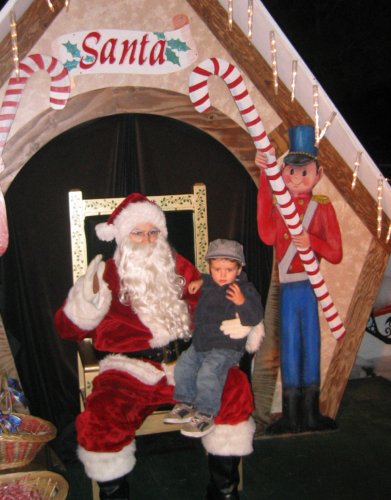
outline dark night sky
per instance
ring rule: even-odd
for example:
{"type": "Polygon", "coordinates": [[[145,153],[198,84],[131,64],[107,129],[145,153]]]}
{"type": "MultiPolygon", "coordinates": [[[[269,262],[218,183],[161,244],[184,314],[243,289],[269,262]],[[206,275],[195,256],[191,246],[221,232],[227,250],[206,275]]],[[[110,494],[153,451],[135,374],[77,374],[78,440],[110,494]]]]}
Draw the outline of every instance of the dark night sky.
{"type": "Polygon", "coordinates": [[[391,177],[391,162],[388,149],[390,141],[388,124],[391,107],[391,2],[387,0],[262,0],[264,5],[300,55],[377,165],[387,177],[391,177]]]}

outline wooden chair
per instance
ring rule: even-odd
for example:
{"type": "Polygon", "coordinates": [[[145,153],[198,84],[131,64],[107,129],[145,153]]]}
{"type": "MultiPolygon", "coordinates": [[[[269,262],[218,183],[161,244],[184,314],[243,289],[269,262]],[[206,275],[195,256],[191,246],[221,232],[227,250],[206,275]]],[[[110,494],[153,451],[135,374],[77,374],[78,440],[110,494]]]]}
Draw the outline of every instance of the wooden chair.
{"type": "MultiPolygon", "coordinates": [[[[206,188],[204,184],[194,184],[192,193],[174,195],[148,196],[149,199],[157,203],[165,213],[170,241],[177,251],[193,262],[200,271],[206,272],[205,256],[208,245],[208,238],[206,188]]],[[[101,253],[106,257],[110,257],[114,251],[115,243],[100,242],[95,235],[95,225],[108,217],[123,198],[83,199],[82,192],[78,190],[71,190],[69,194],[69,207],[73,277],[73,283],[85,273],[89,262],[96,254],[101,253]]],[[[79,388],[81,409],[84,408],[86,398],[92,390],[92,381],[99,371],[99,364],[95,354],[91,340],[85,340],[79,343],[78,356],[79,388]]],[[[163,419],[168,410],[155,412],[146,419],[136,434],[141,435],[175,431],[179,430],[179,426],[163,424],[163,419]]]]}

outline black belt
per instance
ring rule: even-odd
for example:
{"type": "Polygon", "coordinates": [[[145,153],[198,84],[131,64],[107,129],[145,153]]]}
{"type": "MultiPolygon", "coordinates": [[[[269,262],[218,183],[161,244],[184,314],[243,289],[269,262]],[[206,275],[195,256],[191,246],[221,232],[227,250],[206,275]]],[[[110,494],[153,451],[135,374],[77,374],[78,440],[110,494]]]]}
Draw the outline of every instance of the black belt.
{"type": "Polygon", "coordinates": [[[179,339],[169,343],[168,345],[157,348],[153,348],[149,349],[131,352],[118,353],[99,351],[95,349],[96,355],[99,360],[103,359],[106,355],[111,354],[121,354],[126,356],[130,358],[141,359],[146,359],[157,362],[162,363],[170,363],[176,361],[181,353],[189,347],[189,341],[185,341],[181,339],[179,339]]]}

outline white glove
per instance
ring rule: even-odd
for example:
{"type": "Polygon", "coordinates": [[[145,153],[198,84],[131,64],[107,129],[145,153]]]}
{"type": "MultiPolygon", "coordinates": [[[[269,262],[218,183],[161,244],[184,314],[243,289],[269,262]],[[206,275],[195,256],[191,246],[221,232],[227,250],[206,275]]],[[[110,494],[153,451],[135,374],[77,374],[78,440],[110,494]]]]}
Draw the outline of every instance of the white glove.
{"type": "Polygon", "coordinates": [[[261,344],[264,338],[265,334],[264,322],[262,320],[259,324],[251,328],[251,330],[247,338],[246,345],[245,347],[247,352],[254,353],[259,350],[261,344]]]}
{"type": "Polygon", "coordinates": [[[220,330],[226,335],[233,339],[239,339],[247,337],[251,330],[252,326],[245,326],[241,324],[240,319],[238,314],[236,314],[236,318],[229,320],[224,320],[220,326],[220,330]]]}
{"type": "Polygon", "coordinates": [[[98,309],[100,305],[101,293],[102,289],[105,288],[105,284],[103,280],[103,275],[105,267],[105,264],[102,260],[102,255],[98,254],[90,263],[84,276],[83,285],[83,295],[86,301],[93,303],[98,309]],[[94,291],[94,283],[95,277],[98,283],[98,290],[94,291]]]}
{"type": "Polygon", "coordinates": [[[84,330],[94,330],[107,313],[111,305],[112,295],[107,283],[103,279],[105,264],[102,260],[102,255],[97,255],[90,263],[85,274],[81,276],[70,290],[64,308],[64,313],[75,325],[84,330]],[[96,285],[96,291],[94,291],[94,280],[96,285]]]}

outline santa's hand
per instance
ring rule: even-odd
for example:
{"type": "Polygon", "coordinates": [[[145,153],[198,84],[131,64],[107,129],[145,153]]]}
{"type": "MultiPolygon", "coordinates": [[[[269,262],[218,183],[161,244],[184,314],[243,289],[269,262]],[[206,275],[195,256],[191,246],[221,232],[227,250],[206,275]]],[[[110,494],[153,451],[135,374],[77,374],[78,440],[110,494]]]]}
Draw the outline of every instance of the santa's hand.
{"type": "Polygon", "coordinates": [[[263,320],[259,324],[251,328],[251,330],[247,338],[245,347],[246,351],[250,353],[254,353],[259,350],[261,344],[265,336],[265,330],[263,320]]]}
{"type": "Polygon", "coordinates": [[[190,282],[188,288],[188,292],[191,294],[196,294],[199,290],[201,287],[203,283],[203,280],[201,279],[197,279],[199,280],[194,280],[190,282]]]}
{"type": "Polygon", "coordinates": [[[112,298],[112,294],[107,283],[103,280],[103,275],[105,268],[105,264],[102,260],[102,255],[97,255],[90,263],[85,274],[78,278],[76,282],[69,292],[64,308],[65,315],[76,325],[80,328],[86,330],[93,330],[103,319],[110,307],[112,298]],[[96,286],[94,290],[94,282],[96,286]]]}
{"type": "Polygon", "coordinates": [[[89,302],[95,303],[97,300],[99,303],[99,291],[101,290],[103,282],[103,273],[105,268],[105,264],[102,260],[102,256],[103,255],[99,254],[91,261],[84,276],[83,287],[83,294],[85,299],[89,302]]]}
{"type": "Polygon", "coordinates": [[[233,339],[239,339],[247,337],[247,336],[251,330],[251,327],[242,325],[238,314],[236,314],[236,318],[229,320],[224,320],[220,326],[220,330],[226,335],[233,339]]]}

